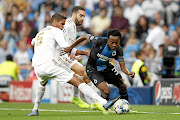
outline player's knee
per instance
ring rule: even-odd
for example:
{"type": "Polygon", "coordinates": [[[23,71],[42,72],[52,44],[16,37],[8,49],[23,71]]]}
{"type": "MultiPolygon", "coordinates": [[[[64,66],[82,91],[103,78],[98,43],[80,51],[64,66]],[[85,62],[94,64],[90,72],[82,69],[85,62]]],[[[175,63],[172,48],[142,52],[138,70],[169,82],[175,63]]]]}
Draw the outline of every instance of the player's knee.
{"type": "Polygon", "coordinates": [[[85,71],[83,67],[81,67],[78,69],[78,73],[77,74],[81,76],[84,76],[85,71]]]}

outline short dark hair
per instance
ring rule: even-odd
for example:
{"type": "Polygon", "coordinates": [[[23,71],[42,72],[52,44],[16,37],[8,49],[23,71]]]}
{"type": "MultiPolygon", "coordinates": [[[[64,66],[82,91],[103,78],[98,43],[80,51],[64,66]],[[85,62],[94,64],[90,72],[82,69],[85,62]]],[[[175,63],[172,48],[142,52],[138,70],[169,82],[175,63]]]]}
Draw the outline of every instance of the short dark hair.
{"type": "Polygon", "coordinates": [[[140,55],[141,56],[142,53],[144,53],[144,51],[140,49],[141,50],[136,51],[136,57],[137,59],[140,55]]]}
{"type": "Polygon", "coordinates": [[[54,20],[57,20],[58,22],[64,19],[66,19],[66,17],[62,14],[56,13],[51,17],[50,24],[52,24],[54,20]]]}
{"type": "Polygon", "coordinates": [[[108,32],[108,40],[111,34],[111,36],[119,36],[120,40],[121,38],[121,34],[119,30],[117,29],[110,29],[108,32]]]}
{"type": "Polygon", "coordinates": [[[11,56],[10,54],[6,56],[6,60],[9,61],[13,61],[13,59],[12,54],[11,56]]]}
{"type": "Polygon", "coordinates": [[[77,10],[81,10],[85,11],[85,9],[83,7],[79,6],[75,6],[74,8],[73,6],[72,13],[75,13],[79,11],[77,10]]]}

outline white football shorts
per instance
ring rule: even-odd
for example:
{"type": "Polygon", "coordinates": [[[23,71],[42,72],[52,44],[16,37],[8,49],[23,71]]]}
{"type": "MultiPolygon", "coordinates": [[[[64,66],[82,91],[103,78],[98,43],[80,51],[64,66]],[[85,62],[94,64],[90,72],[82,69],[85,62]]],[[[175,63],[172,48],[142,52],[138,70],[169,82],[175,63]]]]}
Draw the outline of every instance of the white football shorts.
{"type": "Polygon", "coordinates": [[[65,54],[61,56],[57,56],[59,57],[57,58],[59,62],[60,62],[65,65],[66,65],[70,70],[72,66],[76,63],[81,66],[83,67],[84,66],[75,59],[76,60],[69,59],[71,58],[67,55],[69,54],[65,54]]]}
{"type": "Polygon", "coordinates": [[[53,59],[51,60],[53,61],[48,62],[48,63],[37,66],[34,67],[34,69],[40,83],[44,83],[46,84],[49,79],[58,81],[62,86],[63,84],[68,82],[73,77],[74,73],[74,72],[61,62],[57,60],[53,59]]]}

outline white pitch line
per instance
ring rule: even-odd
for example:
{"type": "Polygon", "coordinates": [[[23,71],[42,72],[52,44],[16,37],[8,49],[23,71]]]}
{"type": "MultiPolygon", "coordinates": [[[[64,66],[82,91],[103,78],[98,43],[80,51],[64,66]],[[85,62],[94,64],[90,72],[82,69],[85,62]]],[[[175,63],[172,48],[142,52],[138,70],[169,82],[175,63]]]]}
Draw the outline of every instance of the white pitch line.
{"type": "MultiPolygon", "coordinates": [[[[100,111],[82,111],[68,110],[54,110],[42,109],[38,109],[38,111],[50,111],[63,112],[102,112],[100,111]]],[[[7,108],[0,108],[0,110],[17,110],[28,111],[26,110],[30,111],[29,110],[31,111],[33,109],[21,109],[7,108]]]]}
{"type": "MultiPolygon", "coordinates": [[[[43,109],[39,109],[39,111],[49,111],[62,112],[81,112],[83,113],[90,112],[88,113],[93,112],[102,112],[100,111],[82,111],[68,110],[53,110],[43,109]]],[[[152,112],[143,112],[133,111],[129,114],[169,114],[176,115],[180,115],[180,113],[166,113],[152,112]]],[[[8,110],[6,111],[11,110],[19,110],[26,111],[30,111],[33,109],[21,109],[7,108],[0,108],[0,110],[8,110]]],[[[116,113],[113,111],[111,111],[111,113],[116,113]]]]}

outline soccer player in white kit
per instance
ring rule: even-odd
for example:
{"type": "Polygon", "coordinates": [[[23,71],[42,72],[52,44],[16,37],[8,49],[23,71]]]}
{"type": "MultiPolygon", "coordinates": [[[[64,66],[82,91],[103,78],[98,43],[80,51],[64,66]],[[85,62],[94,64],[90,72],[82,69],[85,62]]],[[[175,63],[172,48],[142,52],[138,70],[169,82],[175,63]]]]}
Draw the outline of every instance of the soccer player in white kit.
{"type": "MultiPolygon", "coordinates": [[[[73,44],[76,40],[76,26],[80,26],[82,25],[86,12],[85,14],[85,9],[79,6],[75,6],[72,10],[72,17],[66,20],[65,25],[63,31],[64,36],[66,41],[68,42],[69,46],[73,44]]],[[[85,82],[90,86],[93,88],[95,87],[91,80],[89,80],[85,70],[83,67],[83,65],[76,60],[69,62],[68,64],[68,61],[67,63],[71,69],[72,70],[75,72],[79,79],[81,79],[85,82]]],[[[81,100],[79,93],[79,89],[76,87],[74,87],[74,93],[72,99],[71,97],[71,102],[78,105],[79,107],[84,108],[88,108],[90,107],[89,104],[88,104],[81,100]]],[[[74,48],[74,52],[73,49],[71,53],[75,53],[76,50],[74,48]]]]}
{"type": "Polygon", "coordinates": [[[34,45],[34,55],[32,61],[32,65],[38,78],[38,84],[36,90],[36,96],[33,110],[32,111],[28,116],[37,116],[39,115],[38,110],[40,103],[45,91],[45,87],[49,79],[53,80],[57,80],[62,85],[67,82],[74,85],[75,86],[84,94],[88,96],[97,101],[97,103],[96,104],[100,107],[98,108],[104,112],[102,113],[107,113],[103,106],[106,106],[109,102],[103,98],[98,95],[91,87],[86,84],[76,76],[72,70],[65,65],[60,62],[56,57],[57,52],[56,47],[59,46],[62,48],[67,47],[68,45],[64,38],[62,30],[64,26],[66,18],[64,15],[58,14],[54,14],[51,19],[50,24],[50,26],[48,26],[40,31],[32,41],[32,45],[34,45]]]}

